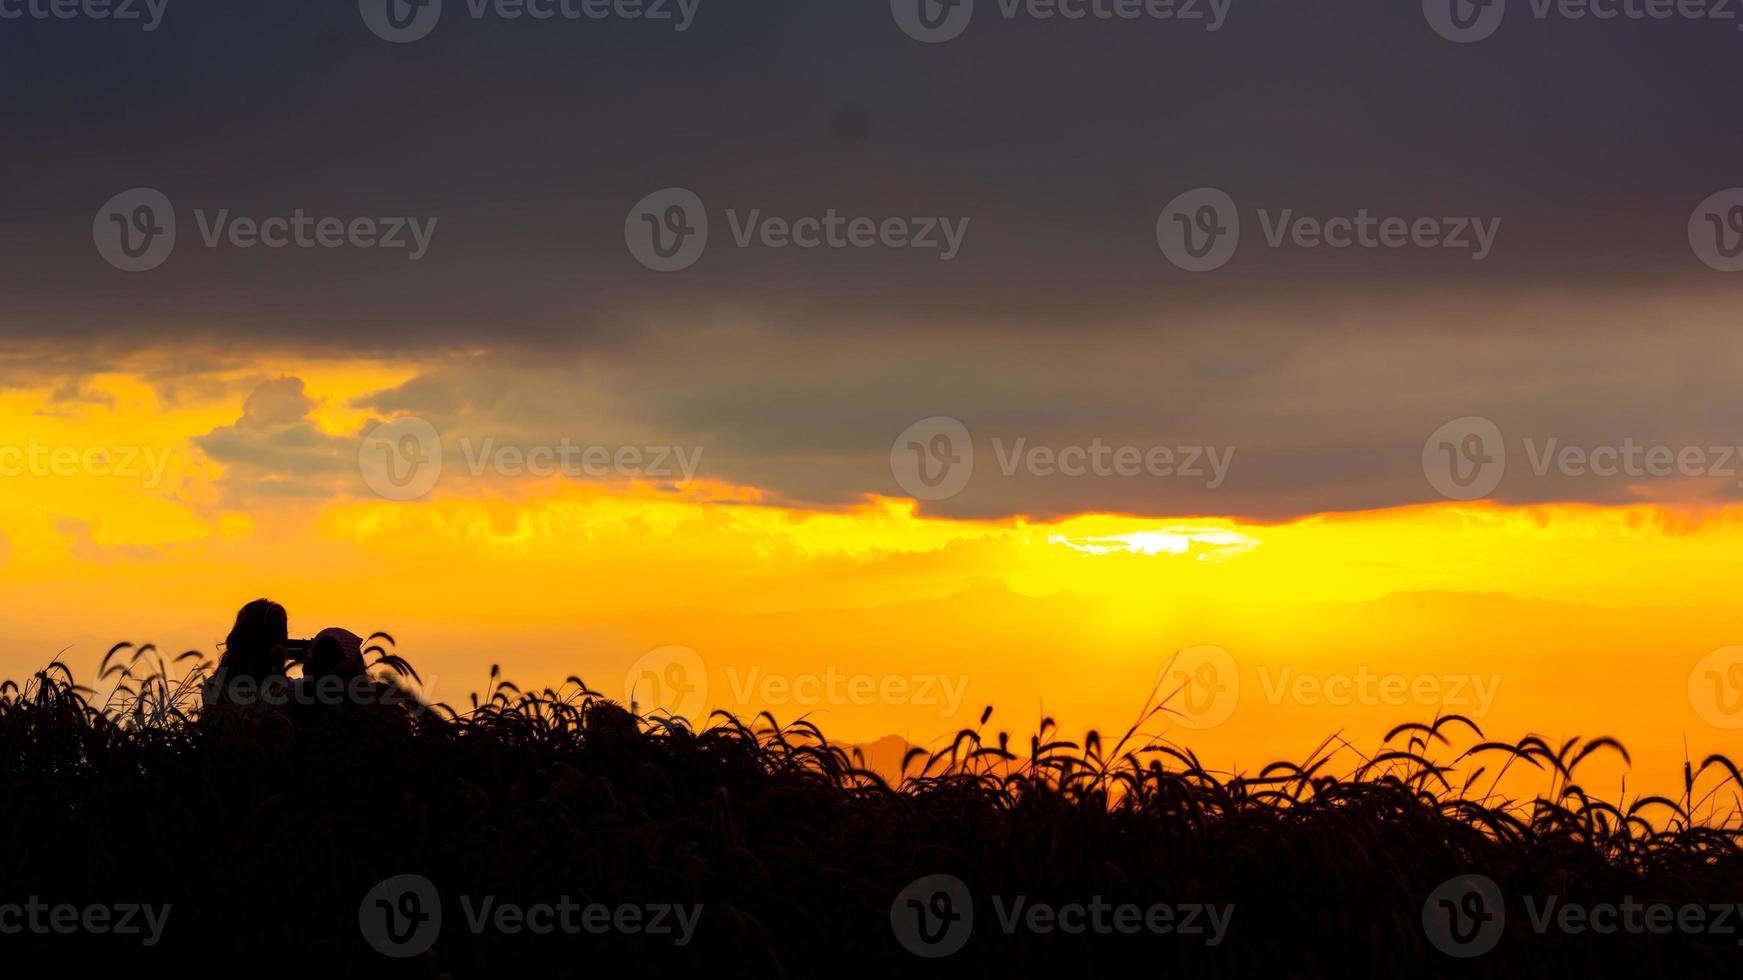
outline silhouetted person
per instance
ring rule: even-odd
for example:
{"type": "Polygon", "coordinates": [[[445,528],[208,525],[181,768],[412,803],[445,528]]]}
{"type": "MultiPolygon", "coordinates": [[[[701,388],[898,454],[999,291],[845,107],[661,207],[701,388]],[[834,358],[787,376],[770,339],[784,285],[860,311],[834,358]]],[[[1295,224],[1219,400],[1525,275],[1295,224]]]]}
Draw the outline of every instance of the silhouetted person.
{"type": "Polygon", "coordinates": [[[316,679],[329,676],[336,677],[348,682],[354,678],[368,675],[362,652],[362,639],[354,633],[345,629],[333,627],[322,630],[313,640],[304,670],[305,678],[316,679]]]}
{"type": "Polygon", "coordinates": [[[418,706],[415,698],[397,684],[378,680],[369,673],[362,650],[363,639],[351,631],[335,627],[322,630],[310,643],[302,677],[298,682],[296,703],[300,718],[305,721],[336,715],[359,719],[367,718],[399,725],[406,721],[408,711],[418,706]]]}
{"type": "Polygon", "coordinates": [[[285,673],[286,653],[289,640],[287,613],[281,605],[266,599],[256,599],[241,608],[227,637],[217,671],[206,691],[207,703],[260,703],[263,689],[274,686],[283,687],[286,683],[285,673]]]}

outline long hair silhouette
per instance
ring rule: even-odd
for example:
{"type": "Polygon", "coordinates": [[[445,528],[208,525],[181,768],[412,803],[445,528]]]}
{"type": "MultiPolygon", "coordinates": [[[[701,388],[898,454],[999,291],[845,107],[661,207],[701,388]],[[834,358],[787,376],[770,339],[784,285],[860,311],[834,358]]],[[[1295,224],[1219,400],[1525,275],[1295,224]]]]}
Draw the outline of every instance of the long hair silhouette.
{"type": "Polygon", "coordinates": [[[284,672],[288,631],[287,613],[281,605],[263,598],[248,603],[239,610],[235,622],[226,639],[224,651],[219,663],[219,674],[229,682],[244,676],[257,682],[284,672]]]}

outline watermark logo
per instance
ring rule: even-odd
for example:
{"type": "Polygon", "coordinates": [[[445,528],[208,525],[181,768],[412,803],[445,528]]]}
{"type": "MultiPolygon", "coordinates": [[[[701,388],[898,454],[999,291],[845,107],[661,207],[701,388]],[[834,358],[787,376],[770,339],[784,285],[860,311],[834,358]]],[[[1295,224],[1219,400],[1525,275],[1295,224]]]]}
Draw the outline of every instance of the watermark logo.
{"type": "Polygon", "coordinates": [[[1698,205],[1689,218],[1687,232],[1690,245],[1696,256],[1711,269],[1723,272],[1743,271],[1743,188],[1730,188],[1712,194],[1698,205]]]}
{"type": "Polygon", "coordinates": [[[142,947],[154,947],[160,942],[173,907],[169,904],[158,905],[134,903],[76,905],[68,903],[50,904],[31,894],[24,903],[0,903],[0,936],[23,934],[138,937],[142,947]]]}
{"type": "Polygon", "coordinates": [[[1097,894],[1088,900],[1059,903],[1030,900],[1029,896],[1020,894],[1009,898],[995,894],[991,899],[999,929],[1009,936],[1023,930],[1039,935],[1063,934],[1130,935],[1144,933],[1201,937],[1206,947],[1216,947],[1225,939],[1235,911],[1234,904],[1184,903],[1114,903],[1097,894]]]}
{"type": "MultiPolygon", "coordinates": [[[[996,0],[996,13],[1008,22],[1020,17],[1041,22],[1138,21],[1201,22],[1207,34],[1217,32],[1226,21],[1234,0],[996,0]]],[[[968,26],[974,11],[974,0],[891,0],[892,13],[897,24],[910,38],[926,43],[941,43],[959,37],[968,26]]]]}
{"type": "Polygon", "coordinates": [[[1488,496],[1498,486],[1505,472],[1506,460],[1505,442],[1497,425],[1489,419],[1477,416],[1467,416],[1445,423],[1429,436],[1422,449],[1421,464],[1427,480],[1436,491],[1448,499],[1466,501],[1488,496]]]}
{"type": "MultiPolygon", "coordinates": [[[[557,20],[571,22],[616,19],[628,21],[669,22],[675,32],[686,32],[694,22],[701,0],[464,0],[464,13],[476,22],[489,18],[507,21],[532,20],[542,22],[557,20]]],[[[431,33],[441,18],[443,0],[360,0],[360,11],[367,26],[379,37],[393,43],[408,43],[423,39],[431,33]]]]}
{"type": "Polygon", "coordinates": [[[138,23],[144,33],[151,33],[160,26],[168,5],[168,0],[0,0],[0,21],[25,19],[42,20],[66,20],[83,19],[138,23]]]}
{"type": "MultiPolygon", "coordinates": [[[[1633,22],[1678,20],[1729,24],[1733,30],[1742,30],[1732,0],[1529,0],[1529,15],[1537,21],[1624,21],[1633,22]]],[[[1506,0],[1423,0],[1424,15],[1434,31],[1447,40],[1459,43],[1471,43],[1489,38],[1500,27],[1506,11],[1506,0]]]]}
{"type": "Polygon", "coordinates": [[[1204,272],[1220,268],[1233,257],[1240,241],[1240,216],[1234,201],[1225,191],[1211,187],[1201,187],[1178,195],[1163,209],[1156,223],[1156,240],[1170,262],[1185,271],[1204,272]]]}
{"type": "Polygon", "coordinates": [[[391,251],[406,250],[408,261],[419,262],[428,252],[439,221],[436,217],[397,216],[346,218],[332,216],[315,218],[299,207],[292,214],[263,217],[233,216],[228,208],[212,213],[197,208],[194,213],[204,247],[217,248],[223,245],[239,249],[265,248],[275,250],[292,247],[306,250],[348,248],[391,251]]]}
{"type": "MultiPolygon", "coordinates": [[[[281,674],[258,679],[247,674],[231,675],[225,667],[221,666],[200,685],[206,704],[221,702],[234,705],[288,706],[331,708],[343,706],[386,707],[402,709],[414,717],[421,716],[428,710],[428,702],[399,684],[380,681],[367,673],[346,677],[334,674],[293,678],[281,674]]],[[[431,674],[420,686],[424,696],[433,695],[438,678],[431,674]]]]}
{"type": "MultiPolygon", "coordinates": [[[[476,440],[464,435],[458,441],[464,471],[476,479],[490,473],[500,477],[541,479],[559,476],[573,479],[623,477],[667,482],[685,487],[695,479],[704,450],[703,446],[579,444],[566,436],[557,442],[525,445],[504,443],[491,436],[476,440]]],[[[370,429],[359,446],[359,469],[369,489],[385,499],[405,501],[424,497],[437,485],[443,473],[444,450],[440,435],[433,425],[418,417],[404,416],[370,429]]]]}
{"type": "Polygon", "coordinates": [[[364,896],[359,906],[358,917],[360,930],[367,943],[383,956],[405,958],[419,955],[432,948],[443,926],[440,894],[432,881],[418,874],[401,874],[381,881],[364,896]]]}
{"type": "Polygon", "coordinates": [[[1429,894],[1423,905],[1422,922],[1426,937],[1441,952],[1456,958],[1470,958],[1486,954],[1499,943],[1505,927],[1505,905],[1501,890],[1493,879],[1479,874],[1465,874],[1448,879],[1429,894]]]}
{"type": "MultiPolygon", "coordinates": [[[[733,244],[736,248],[864,250],[876,247],[936,252],[941,261],[952,261],[959,253],[972,219],[929,216],[847,216],[830,207],[821,215],[773,216],[756,207],[744,212],[729,208],[724,211],[733,244]]],[[[708,244],[709,220],[705,206],[697,194],[683,188],[668,188],[643,197],[626,217],[624,233],[630,253],[645,267],[662,273],[688,269],[700,259],[708,244]]]]}
{"type": "MultiPolygon", "coordinates": [[[[1008,479],[1021,474],[1036,478],[1095,479],[1144,477],[1202,479],[1207,490],[1218,490],[1228,477],[1236,448],[1195,445],[1139,445],[1111,443],[1098,436],[1086,443],[1054,445],[1031,443],[1026,436],[1007,441],[997,436],[990,440],[999,475],[1008,479]]],[[[897,437],[890,451],[891,473],[900,487],[916,500],[935,501],[953,497],[964,491],[974,470],[975,450],[971,433],[958,419],[936,415],[912,424],[897,437]]]]}
{"type": "Polygon", "coordinates": [[[844,670],[834,665],[800,672],[770,671],[756,664],[744,668],[731,664],[711,671],[702,656],[688,646],[668,645],[644,653],[624,673],[621,699],[640,717],[672,716],[700,723],[712,691],[725,700],[716,699],[715,707],[745,715],[797,707],[807,711],[823,707],[897,706],[933,709],[942,717],[954,717],[965,703],[970,677],[937,673],[873,673],[844,670]],[[724,672],[725,686],[716,683],[724,672]]]}
{"type": "Polygon", "coordinates": [[[419,499],[433,490],[442,475],[443,451],[439,435],[433,424],[417,416],[403,416],[378,425],[365,434],[359,448],[359,470],[366,485],[376,494],[385,499],[404,502],[419,499]]]}
{"type": "Polygon", "coordinates": [[[971,892],[962,880],[950,874],[934,874],[918,878],[902,889],[890,906],[891,929],[899,943],[909,952],[922,958],[942,958],[960,951],[967,943],[973,932],[974,910],[971,892]]]}
{"type": "Polygon", "coordinates": [[[948,416],[934,416],[913,423],[898,436],[890,449],[890,463],[892,475],[902,490],[919,501],[936,501],[952,498],[966,488],[974,470],[974,447],[969,431],[961,421],[948,416]]]}
{"type": "Polygon", "coordinates": [[[532,934],[601,935],[614,932],[627,935],[669,937],[675,947],[685,947],[693,940],[704,909],[702,904],[651,903],[607,905],[600,903],[583,903],[566,894],[555,901],[525,904],[500,900],[492,894],[476,898],[462,894],[459,901],[468,929],[475,934],[490,932],[506,935],[532,934]]]}
{"type": "MultiPolygon", "coordinates": [[[[1555,476],[1572,479],[1604,479],[1625,478],[1635,481],[1681,477],[1691,479],[1726,479],[1743,488],[1743,474],[1737,466],[1743,459],[1743,445],[1678,445],[1642,442],[1628,436],[1617,442],[1581,445],[1553,436],[1539,438],[1528,435],[1519,441],[1532,478],[1555,476]]],[[[1424,444],[1421,465],[1430,484],[1447,499],[1470,500],[1488,496],[1498,486],[1507,467],[1506,443],[1498,427],[1485,417],[1469,416],[1441,425],[1424,444]]]]}
{"type": "Polygon", "coordinates": [[[1212,728],[1225,722],[1232,714],[1240,700],[1241,683],[1239,669],[1233,656],[1224,648],[1213,645],[1200,645],[1180,650],[1164,669],[1159,680],[1159,696],[1171,718],[1188,728],[1198,730],[1212,728]]]}
{"type": "MultiPolygon", "coordinates": [[[[377,250],[405,250],[410,261],[420,261],[429,250],[439,219],[398,216],[346,218],[310,216],[300,207],[290,214],[259,218],[235,215],[227,208],[212,212],[196,208],[193,213],[202,244],[208,248],[230,247],[240,249],[334,249],[342,247],[377,250]]],[[[93,222],[93,239],[100,254],[113,266],[129,273],[153,270],[168,259],[177,242],[177,215],[167,196],[152,188],[135,188],[112,197],[98,212],[93,222]]]]}
{"type": "Polygon", "coordinates": [[[1376,672],[1362,665],[1353,672],[1324,673],[1299,672],[1292,666],[1286,665],[1274,671],[1265,665],[1257,669],[1266,701],[1274,706],[1286,702],[1306,706],[1329,705],[1337,708],[1355,705],[1399,707],[1411,705],[1448,709],[1477,719],[1486,716],[1494,704],[1501,681],[1500,675],[1451,674],[1376,672]]]}
{"type": "Polygon", "coordinates": [[[1728,902],[1701,904],[1693,903],[1643,902],[1625,894],[1620,900],[1591,903],[1565,900],[1561,895],[1524,895],[1523,902],[1531,929],[1541,936],[1554,930],[1569,935],[1594,934],[1608,936],[1619,932],[1632,936],[1680,934],[1711,937],[1713,941],[1743,945],[1743,940],[1736,939],[1739,921],[1743,921],[1743,904],[1728,902]]]}
{"type": "MultiPolygon", "coordinates": [[[[1226,937],[1236,908],[1232,903],[1168,902],[1137,903],[1113,901],[1097,893],[1084,900],[1052,901],[1023,894],[989,896],[997,931],[1009,936],[1024,932],[1036,935],[1174,935],[1199,938],[1207,947],[1219,946],[1226,937]]],[[[974,897],[960,879],[945,873],[916,878],[897,895],[890,909],[891,927],[898,942],[913,955],[930,959],[949,956],[963,949],[975,929],[974,897]]]]}
{"type": "Polygon", "coordinates": [[[735,706],[748,712],[793,706],[809,709],[825,706],[910,706],[936,709],[941,717],[954,717],[962,706],[969,684],[969,676],[926,673],[896,673],[878,674],[847,672],[829,664],[821,671],[792,674],[776,672],[766,673],[758,666],[743,672],[730,665],[725,671],[735,706]]]}
{"type": "Polygon", "coordinates": [[[359,0],[360,13],[367,27],[380,38],[392,43],[408,43],[423,39],[434,30],[441,18],[444,0],[359,0]]]}
{"type": "MultiPolygon", "coordinates": [[[[583,903],[568,895],[547,902],[521,903],[503,900],[494,895],[461,895],[458,899],[466,929],[476,936],[491,932],[503,935],[601,935],[614,932],[629,935],[669,937],[675,946],[686,946],[693,940],[704,906],[668,903],[622,904],[583,903]]],[[[403,874],[381,881],[365,895],[359,907],[359,929],[368,944],[386,957],[406,958],[423,954],[434,945],[443,927],[441,896],[433,882],[417,874],[403,874]]]]}
{"type": "Polygon", "coordinates": [[[112,266],[125,272],[142,272],[157,268],[169,258],[175,247],[177,230],[175,211],[166,195],[156,189],[141,187],[122,192],[109,199],[98,211],[93,222],[93,239],[100,255],[112,266]]]}
{"type": "Polygon", "coordinates": [[[965,31],[972,19],[975,0],[889,0],[893,17],[903,32],[915,40],[930,44],[941,43],[954,39],[965,31]]]}
{"type": "MultiPolygon", "coordinates": [[[[1375,215],[1363,207],[1352,213],[1320,217],[1298,214],[1294,208],[1260,209],[1254,211],[1267,248],[1396,250],[1410,248],[1468,252],[1471,261],[1483,261],[1491,254],[1501,227],[1500,217],[1375,215]]],[[[1157,217],[1156,238],[1165,256],[1177,267],[1196,273],[1218,269],[1232,259],[1240,242],[1241,220],[1233,198],[1219,189],[1205,187],[1186,192],[1173,199],[1157,217]]]]}
{"type": "Polygon", "coordinates": [[[78,446],[46,444],[32,437],[22,445],[0,445],[0,478],[52,478],[91,477],[141,480],[145,489],[155,489],[163,484],[175,451],[170,447],[116,445],[78,446]]]}
{"type": "MultiPolygon", "coordinates": [[[[1420,707],[1454,712],[1478,719],[1489,714],[1497,698],[1502,678],[1498,675],[1411,673],[1371,669],[1365,665],[1343,671],[1303,670],[1288,664],[1277,666],[1258,664],[1256,668],[1259,695],[1271,706],[1290,704],[1305,707],[1420,707]]],[[[1251,687],[1243,687],[1243,669],[1234,656],[1221,646],[1203,645],[1180,651],[1164,668],[1157,685],[1157,697],[1170,716],[1189,728],[1200,730],[1215,727],[1227,721],[1251,687]]]]}
{"type": "Polygon", "coordinates": [[[680,486],[688,485],[696,476],[705,447],[660,445],[634,446],[581,445],[566,437],[554,444],[520,445],[498,443],[494,437],[487,437],[475,444],[470,437],[462,437],[459,441],[467,471],[475,477],[490,472],[500,476],[542,478],[560,475],[570,478],[628,476],[671,481],[680,486]]]}
{"type": "Polygon", "coordinates": [[[1506,0],[1422,0],[1422,9],[1429,26],[1442,38],[1457,43],[1472,43],[1484,40],[1496,32],[1505,17],[1506,0]]]}
{"type": "Polygon", "coordinates": [[[1701,659],[1690,672],[1688,678],[1688,693],[1691,705],[1702,719],[1716,728],[1731,730],[1743,728],[1743,645],[1733,645],[1714,650],[1701,659]]]}
{"type": "Polygon", "coordinates": [[[709,234],[708,213],[699,196],[685,188],[671,187],[647,195],[632,208],[625,222],[624,234],[630,253],[644,266],[657,272],[675,272],[691,267],[701,258],[707,246],[709,234]]]}
{"type": "Polygon", "coordinates": [[[693,723],[699,722],[707,701],[709,682],[705,662],[695,650],[681,645],[666,645],[647,652],[637,659],[626,672],[623,685],[624,699],[636,714],[646,717],[656,714],[683,718],[693,723]]]}

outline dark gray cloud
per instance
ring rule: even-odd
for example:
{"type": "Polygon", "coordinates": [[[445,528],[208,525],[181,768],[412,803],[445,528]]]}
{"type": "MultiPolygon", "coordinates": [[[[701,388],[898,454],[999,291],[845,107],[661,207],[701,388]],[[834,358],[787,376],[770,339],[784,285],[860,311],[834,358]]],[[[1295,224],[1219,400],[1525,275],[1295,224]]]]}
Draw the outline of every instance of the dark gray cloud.
{"type": "Polygon", "coordinates": [[[244,401],[242,416],[234,423],[193,438],[193,445],[224,468],[222,486],[225,503],[241,507],[259,498],[327,498],[351,487],[357,480],[357,439],[324,433],[308,415],[318,403],[308,395],[300,378],[284,377],[260,382],[244,401]]]}
{"type": "MultiPolygon", "coordinates": [[[[96,21],[0,20],[0,127],[0,385],[53,381],[68,405],[85,397],[81,379],[122,360],[144,368],[166,396],[212,389],[211,371],[254,350],[391,355],[429,365],[422,377],[364,403],[506,438],[701,443],[706,472],[820,504],[897,491],[887,456],[897,432],[931,414],[958,417],[983,441],[974,481],[929,511],[980,516],[1096,509],[1275,516],[1434,499],[1417,459],[1426,435],[1451,417],[1485,415],[1509,432],[1724,442],[1738,420],[1726,364],[1738,281],[1701,264],[1687,240],[1689,213],[1712,192],[1740,184],[1735,22],[1539,19],[1518,0],[1493,38],[1461,46],[1435,35],[1418,4],[1355,0],[1332,9],[1277,0],[1235,0],[1218,31],[1180,22],[1004,19],[999,0],[980,0],[970,29],[948,44],[919,44],[899,30],[887,2],[702,1],[688,31],[643,22],[475,19],[455,0],[427,39],[392,45],[370,33],[352,0],[171,0],[158,30],[96,21]],[[1035,443],[1235,446],[1236,460],[1222,485],[989,476],[993,438],[1035,443]],[[730,219],[752,212],[780,217],[942,218],[969,224],[953,259],[923,249],[737,248],[730,219]],[[1268,248],[1263,223],[1290,217],[1473,218],[1501,224],[1485,259],[1448,248],[1268,248]],[[311,217],[377,221],[362,237],[377,242],[397,218],[419,219],[428,249],[206,247],[203,223],[293,215],[311,217]],[[1242,246],[1228,266],[1198,275],[1174,267],[1156,244],[1157,214],[1183,190],[1219,187],[1241,208],[1242,246]],[[708,206],[711,243],[692,268],[662,275],[637,263],[623,237],[633,204],[660,187],[688,187],[708,206]],[[100,206],[130,187],[156,187],[174,203],[179,241],[161,268],[128,274],[105,263],[91,237],[100,206]]],[[[200,445],[232,470],[234,492],[327,492],[356,444],[320,434],[286,390],[200,445]]],[[[1664,484],[1518,477],[1510,468],[1501,499],[1641,499],[1664,484]]]]}
{"type": "Polygon", "coordinates": [[[7,21],[0,32],[0,81],[21,95],[0,108],[9,143],[1,155],[0,325],[15,335],[169,335],[383,350],[470,343],[560,345],[621,342],[651,323],[691,325],[739,315],[776,329],[810,332],[974,330],[1014,334],[1098,327],[1136,316],[1343,295],[1402,296],[1426,286],[1502,295],[1546,284],[1572,290],[1715,288],[1714,274],[1691,259],[1682,226],[1697,201],[1734,182],[1742,135],[1726,123],[1739,92],[1734,28],[1715,22],[1538,21],[1522,2],[1490,40],[1454,45],[1430,31],[1418,5],[1362,0],[1331,10],[1272,0],[1235,0],[1219,31],[1169,21],[1007,20],[986,0],[969,30],[949,44],[921,45],[898,31],[887,3],[703,2],[687,32],[642,22],[476,20],[455,0],[429,38],[397,46],[372,36],[350,0],[253,4],[174,0],[153,33],[114,23],[7,21]],[[1306,215],[1479,216],[1503,220],[1493,254],[1482,263],[1440,250],[1263,249],[1253,210],[1306,215]],[[846,217],[941,216],[971,220],[961,254],[949,262],[909,250],[732,248],[724,211],[819,217],[831,207],[846,217]],[[392,250],[204,247],[195,213],[263,218],[302,210],[311,217],[436,219],[427,256],[392,250]],[[1153,238],[1156,214],[1176,193],[1202,184],[1224,188],[1248,215],[1242,254],[1215,275],[1185,275],[1163,260],[1153,238]],[[714,238],[701,263],[681,274],[656,275],[633,262],[622,240],[623,218],[645,193],[666,186],[690,187],[710,208],[714,238]],[[173,201],[182,227],[175,254],[152,273],[123,275],[101,262],[90,240],[90,219],[113,193],[155,186],[173,201]]]}
{"type": "Polygon", "coordinates": [[[765,488],[787,501],[832,507],[906,491],[890,461],[899,435],[917,420],[941,415],[962,422],[974,445],[973,473],[955,495],[923,503],[924,512],[961,517],[1054,516],[1094,510],[1153,515],[1230,514],[1263,520],[1447,499],[1422,461],[1431,434],[1456,418],[1488,418],[1504,437],[1505,463],[1488,499],[1517,503],[1560,501],[1725,503],[1743,497],[1743,448],[1742,414],[1723,377],[1743,348],[1724,303],[1640,304],[1574,316],[1541,298],[1479,327],[1465,327],[1468,311],[1400,311],[1390,318],[1337,323],[1314,317],[1255,324],[1206,319],[1185,338],[1137,330],[1030,341],[1018,353],[943,333],[893,346],[876,337],[786,339],[776,360],[767,337],[725,331],[678,346],[652,342],[602,355],[526,358],[495,355],[439,364],[404,386],[360,400],[363,408],[428,418],[456,458],[458,440],[493,438],[516,445],[592,444],[702,446],[701,475],[765,488]],[[1169,449],[1175,471],[1194,464],[1203,474],[1067,475],[1017,449],[1060,453],[1099,444],[1113,451],[1169,449]],[[1703,474],[1613,471],[1533,461],[1572,446],[1585,453],[1630,445],[1702,452],[1703,474]]]}

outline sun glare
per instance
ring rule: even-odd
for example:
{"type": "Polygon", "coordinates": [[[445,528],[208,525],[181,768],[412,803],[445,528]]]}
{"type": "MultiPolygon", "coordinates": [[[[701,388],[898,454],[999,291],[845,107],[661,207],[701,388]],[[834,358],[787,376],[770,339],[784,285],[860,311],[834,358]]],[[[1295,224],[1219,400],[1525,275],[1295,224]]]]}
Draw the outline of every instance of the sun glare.
{"type": "Polygon", "coordinates": [[[1258,547],[1259,541],[1247,535],[1225,528],[1187,527],[1170,527],[1101,536],[1086,536],[1052,535],[1047,539],[1050,544],[1060,545],[1084,553],[1100,555],[1123,553],[1150,556],[1168,555],[1189,557],[1198,561],[1220,562],[1258,547]]]}

